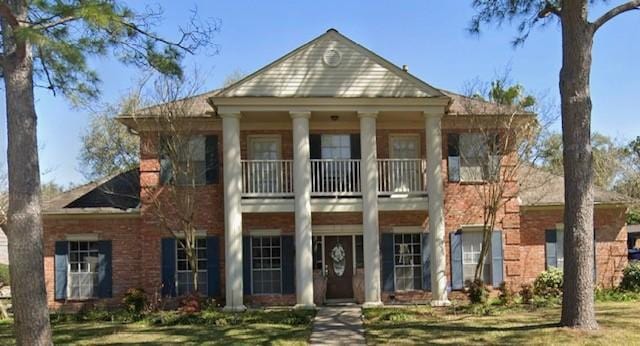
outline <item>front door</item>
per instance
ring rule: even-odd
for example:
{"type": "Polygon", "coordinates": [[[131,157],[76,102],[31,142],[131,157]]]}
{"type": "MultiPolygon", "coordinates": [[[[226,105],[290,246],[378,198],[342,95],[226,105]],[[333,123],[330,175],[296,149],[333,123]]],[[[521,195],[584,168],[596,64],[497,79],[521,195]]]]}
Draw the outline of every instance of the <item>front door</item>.
{"type": "Polygon", "coordinates": [[[353,252],[352,241],[353,237],[350,235],[348,236],[325,236],[325,261],[327,273],[327,288],[326,295],[327,299],[338,299],[353,298],[353,289],[352,285],[353,269],[353,252]]]}

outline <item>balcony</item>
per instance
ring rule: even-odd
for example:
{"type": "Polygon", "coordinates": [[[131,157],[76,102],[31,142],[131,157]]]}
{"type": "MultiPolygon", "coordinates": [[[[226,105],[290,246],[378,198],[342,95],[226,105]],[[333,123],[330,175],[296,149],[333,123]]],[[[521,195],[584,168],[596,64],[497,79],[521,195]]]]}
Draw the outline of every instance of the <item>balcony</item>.
{"type": "MultiPolygon", "coordinates": [[[[290,198],[294,197],[293,184],[293,160],[242,160],[242,198],[290,198]]],[[[311,169],[311,196],[317,198],[325,198],[332,197],[337,198],[348,197],[357,198],[361,196],[361,161],[354,159],[310,159],[311,169]]],[[[378,159],[378,196],[383,197],[393,197],[422,196],[426,195],[426,178],[425,174],[426,164],[425,159],[378,159]]]]}

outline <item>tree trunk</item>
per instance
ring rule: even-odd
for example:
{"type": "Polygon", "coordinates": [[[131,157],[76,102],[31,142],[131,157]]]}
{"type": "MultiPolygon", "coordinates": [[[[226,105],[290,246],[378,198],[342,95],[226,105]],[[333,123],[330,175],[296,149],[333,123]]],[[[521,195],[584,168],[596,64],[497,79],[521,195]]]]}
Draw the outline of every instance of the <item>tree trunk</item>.
{"type": "Polygon", "coordinates": [[[590,121],[592,107],[589,88],[590,82],[591,57],[594,29],[587,19],[587,0],[565,2],[562,11],[562,30],[563,60],[560,78],[563,144],[563,156],[565,180],[564,249],[564,289],[561,322],[563,326],[584,329],[597,329],[598,325],[595,318],[594,300],[593,215],[593,177],[590,121]]]}
{"type": "MultiPolygon", "coordinates": [[[[17,345],[52,345],[44,279],[43,234],[40,211],[40,177],[36,126],[37,120],[34,103],[33,78],[33,58],[29,44],[16,44],[10,29],[4,20],[3,33],[4,52],[3,69],[5,85],[8,140],[8,177],[9,189],[8,228],[10,270],[17,345]]],[[[26,0],[7,1],[18,20],[26,20],[27,14],[26,0]]]]}

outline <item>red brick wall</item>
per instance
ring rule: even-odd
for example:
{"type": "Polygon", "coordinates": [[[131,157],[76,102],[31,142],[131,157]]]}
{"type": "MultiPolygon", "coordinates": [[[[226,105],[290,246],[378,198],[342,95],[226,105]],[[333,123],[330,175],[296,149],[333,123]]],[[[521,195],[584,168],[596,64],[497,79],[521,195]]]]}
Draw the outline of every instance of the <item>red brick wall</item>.
{"type": "MultiPolygon", "coordinates": [[[[114,301],[118,300],[128,287],[141,287],[150,293],[159,291],[161,280],[161,257],[160,240],[168,235],[158,223],[150,202],[156,193],[163,193],[158,189],[159,175],[159,164],[157,158],[157,136],[142,132],[141,137],[141,198],[143,203],[140,219],[111,219],[45,220],[46,271],[50,304],[54,307],[60,306],[53,301],[53,251],[54,241],[69,233],[99,232],[104,239],[113,239],[114,275],[114,301]]],[[[525,279],[529,279],[544,269],[544,228],[562,221],[561,213],[531,212],[519,216],[520,208],[515,198],[509,198],[498,214],[497,227],[503,230],[505,274],[505,281],[516,284],[525,279]]],[[[447,275],[450,276],[449,233],[457,230],[463,225],[482,223],[482,206],[479,202],[479,185],[460,183],[447,183],[446,132],[444,133],[442,166],[445,185],[445,214],[447,275]]],[[[602,245],[598,244],[599,268],[607,268],[598,271],[603,281],[610,281],[617,277],[624,254],[624,210],[612,209],[596,213],[596,221],[602,245]]],[[[224,213],[222,189],[222,167],[220,167],[220,184],[203,186],[197,193],[196,226],[208,234],[220,236],[220,259],[221,291],[224,298],[224,213]]],[[[294,234],[294,213],[244,213],[243,218],[243,229],[245,234],[258,229],[280,229],[283,234],[294,234]]],[[[391,212],[384,211],[379,214],[380,232],[389,232],[396,226],[428,226],[428,216],[426,211],[391,212]]],[[[313,225],[362,225],[362,216],[361,212],[337,213],[315,213],[311,214],[313,225]]],[[[282,157],[289,160],[292,156],[291,131],[241,131],[241,156],[247,158],[247,136],[257,134],[275,134],[281,137],[282,157]]],[[[378,154],[380,158],[389,157],[389,135],[407,133],[420,134],[422,152],[424,156],[424,130],[378,130],[378,154]]],[[[247,297],[248,302],[259,304],[292,304],[295,300],[292,295],[247,297]]],[[[513,181],[507,185],[507,196],[517,196],[517,183],[513,181]]],[[[396,294],[396,299],[416,299],[425,293],[396,294]]],[[[219,136],[219,157],[222,158],[221,132],[210,132],[219,136]]],[[[503,165],[509,165],[508,158],[503,161],[503,165]]],[[[334,131],[344,133],[351,131],[334,131]]]]}
{"type": "MultiPolygon", "coordinates": [[[[595,212],[594,223],[596,234],[596,253],[597,261],[596,265],[597,279],[597,285],[605,287],[615,286],[621,278],[621,272],[627,261],[625,214],[626,208],[622,207],[614,208],[596,207],[595,212]]],[[[524,211],[521,216],[521,223],[522,227],[521,238],[522,264],[520,269],[524,281],[532,281],[541,272],[545,270],[545,229],[555,229],[557,224],[563,223],[563,209],[557,209],[543,209],[535,210],[531,209],[524,211]]]]}
{"type": "MultiPolygon", "coordinates": [[[[65,218],[44,218],[44,240],[45,274],[47,297],[50,307],[55,308],[61,307],[62,303],[54,300],[55,285],[54,278],[54,268],[55,242],[66,240],[66,235],[95,233],[100,240],[112,240],[113,299],[101,302],[108,304],[118,304],[128,288],[140,286],[141,263],[140,258],[142,254],[140,250],[140,226],[138,218],[79,218],[75,219],[65,218]]],[[[70,304],[70,308],[80,307],[88,302],[79,302],[70,304]]]]}

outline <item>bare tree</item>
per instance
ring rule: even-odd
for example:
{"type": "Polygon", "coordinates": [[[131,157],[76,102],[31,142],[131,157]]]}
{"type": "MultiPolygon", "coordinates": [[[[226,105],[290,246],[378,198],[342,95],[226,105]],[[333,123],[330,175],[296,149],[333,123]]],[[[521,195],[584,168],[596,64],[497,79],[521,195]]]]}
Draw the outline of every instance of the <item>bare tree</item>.
{"type": "Polygon", "coordinates": [[[590,90],[590,81],[593,43],[596,33],[611,20],[622,14],[640,9],[640,0],[630,0],[608,7],[594,19],[590,18],[589,10],[607,0],[473,0],[472,5],[478,10],[472,21],[470,31],[479,32],[481,27],[488,23],[519,22],[518,28],[519,34],[513,43],[520,44],[527,38],[533,28],[556,21],[561,26],[562,46],[562,66],[559,76],[559,87],[561,98],[565,203],[565,212],[564,216],[565,232],[564,252],[565,256],[564,285],[566,291],[571,293],[563,295],[561,325],[586,330],[599,328],[595,317],[594,298],[594,282],[592,271],[594,261],[591,251],[593,247],[594,176],[593,171],[593,157],[591,141],[591,114],[592,106],[590,90]]]}
{"type": "Polygon", "coordinates": [[[462,180],[477,182],[473,186],[477,194],[476,200],[482,212],[482,242],[480,256],[474,272],[474,280],[483,280],[486,260],[491,246],[491,236],[504,215],[503,210],[508,203],[518,197],[518,185],[523,186],[522,182],[529,176],[528,170],[532,169],[539,156],[537,147],[541,134],[545,132],[554,119],[552,106],[538,102],[534,96],[525,93],[524,88],[517,84],[509,85],[508,77],[502,77],[488,84],[477,82],[470,86],[468,93],[470,97],[463,99],[463,106],[467,114],[494,114],[487,116],[472,116],[467,120],[470,124],[468,136],[458,139],[459,147],[460,167],[457,173],[462,180]],[[542,121],[537,121],[536,112],[542,112],[542,121]]]}
{"type": "Polygon", "coordinates": [[[184,249],[192,276],[193,293],[198,292],[198,265],[198,258],[196,252],[198,236],[195,217],[195,210],[197,202],[197,192],[206,182],[209,169],[205,156],[206,139],[199,129],[198,122],[192,121],[199,103],[196,97],[203,82],[196,77],[179,78],[161,77],[152,82],[151,90],[140,104],[154,104],[152,106],[135,111],[129,114],[137,122],[151,129],[149,135],[155,140],[160,166],[160,184],[150,186],[143,184],[141,188],[141,195],[145,198],[144,202],[162,230],[175,238],[180,248],[184,249]]]}

